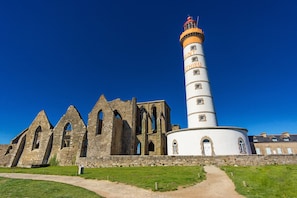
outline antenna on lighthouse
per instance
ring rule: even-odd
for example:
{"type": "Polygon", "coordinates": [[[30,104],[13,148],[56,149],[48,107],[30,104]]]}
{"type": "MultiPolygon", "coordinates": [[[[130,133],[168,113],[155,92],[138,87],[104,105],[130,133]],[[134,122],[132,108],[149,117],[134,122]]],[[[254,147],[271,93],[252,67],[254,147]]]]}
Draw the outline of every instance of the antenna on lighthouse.
{"type": "Polygon", "coordinates": [[[197,26],[198,28],[199,16],[197,16],[197,21],[196,19],[197,26]]]}

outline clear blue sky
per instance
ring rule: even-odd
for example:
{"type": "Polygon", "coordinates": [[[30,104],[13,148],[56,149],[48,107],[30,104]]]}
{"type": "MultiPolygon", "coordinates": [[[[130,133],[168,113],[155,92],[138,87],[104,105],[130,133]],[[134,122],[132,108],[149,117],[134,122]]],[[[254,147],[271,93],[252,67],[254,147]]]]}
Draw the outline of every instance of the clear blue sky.
{"type": "Polygon", "coordinates": [[[12,138],[29,126],[39,111],[45,110],[54,127],[70,105],[76,106],[87,125],[87,116],[102,93],[109,100],[120,98],[127,101],[136,96],[138,102],[165,99],[172,109],[172,122],[186,128],[186,113],[182,50],[179,41],[179,36],[182,31],[182,26],[188,15],[200,16],[199,26],[204,30],[206,39],[204,45],[205,53],[219,125],[243,127],[249,129],[249,135],[258,134],[264,131],[273,134],[284,132],[297,133],[297,93],[296,89],[297,59],[297,4],[295,0],[245,1],[201,1],[197,0],[181,1],[158,1],[154,0],[144,1],[100,1],[96,0],[74,1],[38,1],[1,1],[0,8],[0,94],[0,143],[9,143],[12,138]]]}

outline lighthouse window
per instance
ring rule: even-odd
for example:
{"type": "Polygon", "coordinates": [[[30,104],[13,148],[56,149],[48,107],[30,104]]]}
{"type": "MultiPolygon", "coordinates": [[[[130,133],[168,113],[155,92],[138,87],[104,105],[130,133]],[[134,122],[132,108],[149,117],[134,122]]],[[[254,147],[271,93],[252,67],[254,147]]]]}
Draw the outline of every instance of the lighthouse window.
{"type": "Polygon", "coordinates": [[[206,117],[203,113],[203,115],[199,115],[199,122],[201,122],[206,121],[206,117]]]}
{"type": "Polygon", "coordinates": [[[200,75],[200,73],[199,69],[197,69],[193,71],[193,75],[200,75]]]}
{"type": "Polygon", "coordinates": [[[196,48],[197,50],[196,45],[192,45],[190,48],[191,52],[192,50],[196,50],[196,48]]]}
{"type": "Polygon", "coordinates": [[[202,89],[202,84],[201,83],[197,83],[196,85],[195,83],[195,89],[202,89]]]}
{"type": "Polygon", "coordinates": [[[192,57],[192,62],[197,62],[198,61],[198,57],[196,56],[197,57],[192,57]]]}
{"type": "Polygon", "coordinates": [[[204,104],[204,100],[202,98],[198,98],[200,99],[197,99],[197,105],[200,105],[204,104]]]}

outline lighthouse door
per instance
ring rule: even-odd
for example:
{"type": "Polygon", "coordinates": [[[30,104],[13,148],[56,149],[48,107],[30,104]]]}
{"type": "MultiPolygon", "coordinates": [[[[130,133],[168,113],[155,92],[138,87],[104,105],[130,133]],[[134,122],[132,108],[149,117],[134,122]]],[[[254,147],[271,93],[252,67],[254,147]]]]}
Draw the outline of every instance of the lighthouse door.
{"type": "Polygon", "coordinates": [[[204,155],[207,156],[211,156],[212,152],[211,151],[211,144],[209,140],[205,139],[203,142],[204,155]]]}

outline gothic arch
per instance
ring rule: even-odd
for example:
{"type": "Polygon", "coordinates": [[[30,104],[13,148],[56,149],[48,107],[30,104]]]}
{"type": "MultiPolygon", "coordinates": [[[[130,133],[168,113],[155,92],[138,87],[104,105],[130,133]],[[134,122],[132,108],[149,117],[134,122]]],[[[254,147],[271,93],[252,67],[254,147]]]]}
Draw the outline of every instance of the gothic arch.
{"type": "Polygon", "coordinates": [[[136,155],[141,155],[141,142],[137,142],[136,151],[136,155]]]}
{"type": "Polygon", "coordinates": [[[178,154],[178,144],[177,140],[174,139],[172,143],[172,153],[174,154],[178,154]]]}
{"type": "Polygon", "coordinates": [[[144,129],[146,126],[146,120],[147,112],[145,108],[144,107],[140,107],[139,114],[138,118],[139,118],[138,122],[138,126],[139,126],[137,130],[137,134],[142,134],[143,127],[144,129]]]}
{"type": "Polygon", "coordinates": [[[211,138],[207,136],[203,136],[205,137],[202,137],[200,142],[201,150],[201,154],[204,156],[213,156],[215,155],[214,151],[213,142],[211,138]]]}
{"type": "Polygon", "coordinates": [[[72,132],[73,128],[72,130],[72,126],[70,122],[68,122],[65,126],[63,132],[61,146],[61,148],[68,147],[70,147],[72,136],[73,135],[72,132]]]}
{"type": "Polygon", "coordinates": [[[35,131],[34,134],[33,142],[32,146],[32,150],[37,149],[39,149],[40,145],[40,138],[42,130],[41,126],[38,126],[35,131]]]}
{"type": "Polygon", "coordinates": [[[153,133],[156,133],[157,131],[157,109],[154,105],[151,109],[151,129],[153,133]]]}
{"type": "Polygon", "coordinates": [[[155,146],[153,142],[154,141],[150,141],[148,145],[148,151],[150,151],[154,152],[155,150],[155,146]]]}
{"type": "Polygon", "coordinates": [[[246,154],[247,153],[246,148],[245,142],[241,137],[239,138],[238,139],[238,145],[240,154],[246,154]]]}
{"type": "Polygon", "coordinates": [[[114,110],[114,117],[117,119],[121,119],[122,121],[122,117],[120,113],[116,110],[114,110]]]}
{"type": "Polygon", "coordinates": [[[96,135],[98,135],[102,134],[103,123],[104,119],[104,114],[102,110],[99,110],[98,114],[97,115],[96,131],[96,135]]]}

